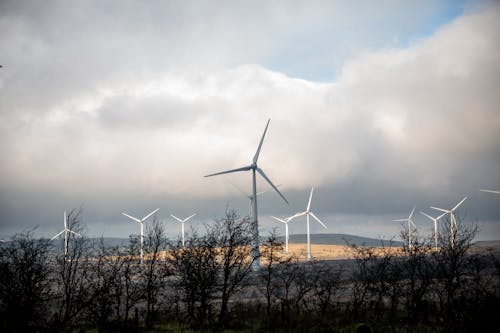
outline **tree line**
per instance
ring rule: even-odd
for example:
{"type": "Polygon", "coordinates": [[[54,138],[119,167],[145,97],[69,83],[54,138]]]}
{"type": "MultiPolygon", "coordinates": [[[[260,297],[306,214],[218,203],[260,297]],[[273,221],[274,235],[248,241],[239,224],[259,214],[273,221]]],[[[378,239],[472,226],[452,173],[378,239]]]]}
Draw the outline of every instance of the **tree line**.
{"type": "MultiPolygon", "coordinates": [[[[416,236],[412,237],[412,243],[396,250],[391,246],[369,247],[351,245],[352,259],[345,260],[304,262],[292,255],[284,255],[282,240],[273,232],[262,245],[260,272],[252,271],[250,220],[228,210],[223,218],[207,226],[203,233],[190,232],[183,247],[181,240],[169,240],[161,223],[155,220],[147,229],[144,245],[145,261],[140,263],[140,238],[131,236],[126,246],[109,247],[101,240],[70,236],[66,256],[48,240],[35,238],[33,230],[15,235],[7,242],[0,244],[0,332],[70,332],[74,330],[108,332],[186,331],[297,332],[349,332],[361,322],[376,332],[472,332],[497,329],[496,317],[500,304],[500,256],[496,250],[473,253],[471,246],[478,227],[462,224],[451,233],[443,222],[438,249],[434,249],[434,240],[416,236]]],[[[82,233],[80,211],[74,210],[68,216],[68,227],[82,233]]],[[[404,230],[401,237],[407,239],[404,230]]]]}

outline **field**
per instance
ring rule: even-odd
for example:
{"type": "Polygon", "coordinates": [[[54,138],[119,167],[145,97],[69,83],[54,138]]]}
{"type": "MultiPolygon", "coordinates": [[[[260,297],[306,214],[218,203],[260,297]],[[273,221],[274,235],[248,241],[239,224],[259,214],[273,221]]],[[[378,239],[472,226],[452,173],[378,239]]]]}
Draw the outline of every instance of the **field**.
{"type": "MultiPolygon", "coordinates": [[[[341,245],[311,244],[313,260],[340,260],[353,258],[353,253],[349,246],[341,245]]],[[[500,251],[500,241],[481,241],[472,245],[468,253],[485,253],[491,251],[500,251]]],[[[289,244],[289,256],[295,255],[300,261],[305,261],[307,258],[307,243],[298,243],[296,244],[289,244]]],[[[389,252],[393,254],[402,253],[402,247],[395,247],[387,248],[377,247],[373,250],[381,254],[389,252]]]]}

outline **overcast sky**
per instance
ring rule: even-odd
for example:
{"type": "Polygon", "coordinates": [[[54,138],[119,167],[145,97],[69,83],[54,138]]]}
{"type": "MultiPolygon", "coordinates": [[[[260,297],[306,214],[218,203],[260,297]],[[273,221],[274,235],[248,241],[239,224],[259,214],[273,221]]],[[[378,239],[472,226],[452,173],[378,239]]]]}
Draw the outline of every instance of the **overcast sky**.
{"type": "MultiPolygon", "coordinates": [[[[242,215],[248,214],[248,201],[231,183],[251,192],[251,173],[242,173],[205,179],[203,175],[250,164],[267,120],[271,120],[258,163],[290,201],[289,207],[272,191],[259,197],[260,228],[263,233],[280,226],[269,219],[271,214],[283,217],[304,209],[311,185],[315,187],[313,210],[329,227],[328,231],[315,224],[312,232],[336,232],[388,238],[399,233],[400,225],[390,220],[407,217],[413,206],[432,214],[431,205],[450,208],[465,196],[469,197],[458,214],[466,221],[480,224],[480,239],[500,239],[500,195],[479,192],[480,188],[500,189],[500,6],[496,2],[477,1],[291,1],[0,1],[0,238],[38,225],[37,234],[49,237],[61,229],[63,211],[82,206],[88,234],[125,237],[140,230],[137,225],[119,214],[124,211],[142,217],[155,208],[173,238],[181,228],[168,215],[186,216],[198,213],[191,226],[223,216],[226,207],[233,207],[242,215]]],[[[432,222],[419,215],[414,219],[422,234],[431,233],[432,222]]],[[[293,221],[291,233],[305,233],[305,221],[293,221]]],[[[269,187],[259,179],[259,191],[269,187]]]]}

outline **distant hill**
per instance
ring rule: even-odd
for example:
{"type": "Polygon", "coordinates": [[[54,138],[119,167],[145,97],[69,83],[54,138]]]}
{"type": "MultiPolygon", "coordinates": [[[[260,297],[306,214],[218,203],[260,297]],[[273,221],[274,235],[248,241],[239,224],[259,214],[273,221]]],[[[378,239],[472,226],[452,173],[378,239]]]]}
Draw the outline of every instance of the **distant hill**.
{"type": "MultiPolygon", "coordinates": [[[[311,234],[311,243],[315,244],[332,245],[344,245],[353,244],[359,246],[381,246],[382,244],[385,246],[401,246],[404,244],[399,241],[395,241],[383,240],[352,235],[344,234],[311,234]]],[[[289,243],[307,243],[307,234],[296,234],[291,236],[290,234],[289,243]]],[[[280,241],[284,241],[284,237],[280,237],[280,241]]]]}

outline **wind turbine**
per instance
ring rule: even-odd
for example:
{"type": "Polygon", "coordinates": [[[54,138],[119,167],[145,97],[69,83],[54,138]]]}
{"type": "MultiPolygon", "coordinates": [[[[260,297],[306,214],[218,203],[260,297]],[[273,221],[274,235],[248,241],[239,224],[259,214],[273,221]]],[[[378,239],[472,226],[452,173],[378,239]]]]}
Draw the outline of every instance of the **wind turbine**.
{"type": "Polygon", "coordinates": [[[416,207],[414,206],[408,218],[404,219],[397,219],[392,221],[399,222],[408,222],[408,248],[411,248],[411,225],[413,225],[416,229],[416,227],[413,221],[412,220],[413,214],[415,210],[416,207]]]}
{"type": "Polygon", "coordinates": [[[314,188],[312,186],[311,190],[308,203],[306,210],[300,213],[295,214],[294,217],[306,216],[307,224],[307,250],[308,248],[307,260],[310,261],[312,257],[311,254],[310,230],[310,216],[311,216],[326,229],[327,229],[326,225],[310,210],[313,193],[314,188]]]}
{"type": "Polygon", "coordinates": [[[60,236],[60,235],[64,233],[64,255],[65,259],[67,257],[68,247],[68,234],[71,233],[77,236],[82,237],[79,233],[75,232],[72,230],[68,228],[67,221],[67,214],[65,210],[64,212],[64,220],[63,218],[64,224],[64,229],[61,230],[61,231],[51,238],[51,240],[53,240],[60,236]]]}
{"type": "Polygon", "coordinates": [[[185,239],[184,232],[185,228],[184,227],[184,223],[186,222],[196,215],[196,213],[195,213],[190,216],[184,219],[181,219],[177,217],[172,214],[170,216],[175,219],[179,222],[181,223],[182,229],[182,245],[184,248],[185,243],[185,239]]]}
{"type": "Polygon", "coordinates": [[[140,249],[141,265],[143,262],[143,258],[144,230],[144,223],[146,219],[147,219],[154,214],[160,209],[158,208],[147,215],[141,219],[139,219],[137,218],[122,212],[123,215],[139,223],[141,228],[141,245],[140,249]]]}
{"type": "Polygon", "coordinates": [[[285,252],[288,253],[288,249],[289,235],[288,223],[294,218],[298,215],[294,215],[283,219],[281,219],[274,216],[270,216],[274,219],[285,224],[285,252]]]}
{"type": "Polygon", "coordinates": [[[490,190],[482,189],[479,191],[492,193],[499,194],[500,194],[500,191],[490,190]]]}
{"type": "MultiPolygon", "coordinates": [[[[249,216],[252,216],[253,196],[253,195],[246,192],[238,186],[232,182],[231,181],[227,181],[241,193],[246,197],[249,199],[249,216]]],[[[268,188],[267,190],[261,191],[256,193],[257,197],[258,196],[267,192],[269,192],[268,188]]],[[[281,186],[281,184],[276,185],[276,189],[277,188],[281,186]]]]}
{"type": "Polygon", "coordinates": [[[252,170],[252,180],[253,188],[252,186],[253,207],[252,211],[253,225],[252,230],[253,228],[252,251],[251,249],[253,260],[253,270],[256,271],[260,270],[260,256],[259,245],[258,222],[257,197],[256,172],[258,172],[271,186],[281,197],[288,205],[288,202],[275,185],[274,185],[261,168],[259,168],[257,164],[260,152],[268,127],[270,120],[270,118],[267,123],[259,144],[256,152],[250,165],[235,169],[229,170],[207,175],[204,177],[208,177],[225,174],[243,171],[247,171],[252,170]]]}
{"type": "Polygon", "coordinates": [[[434,222],[434,229],[435,247],[436,251],[438,248],[438,234],[437,221],[447,214],[448,213],[444,213],[439,216],[435,218],[429,215],[424,212],[420,211],[421,214],[427,217],[434,222]]]}
{"type": "Polygon", "coordinates": [[[436,207],[431,206],[431,208],[437,210],[441,211],[445,213],[449,213],[450,215],[450,228],[451,246],[453,249],[454,245],[454,241],[456,229],[457,227],[455,214],[454,213],[457,208],[468,198],[464,197],[459,203],[450,210],[448,210],[436,207]]]}

